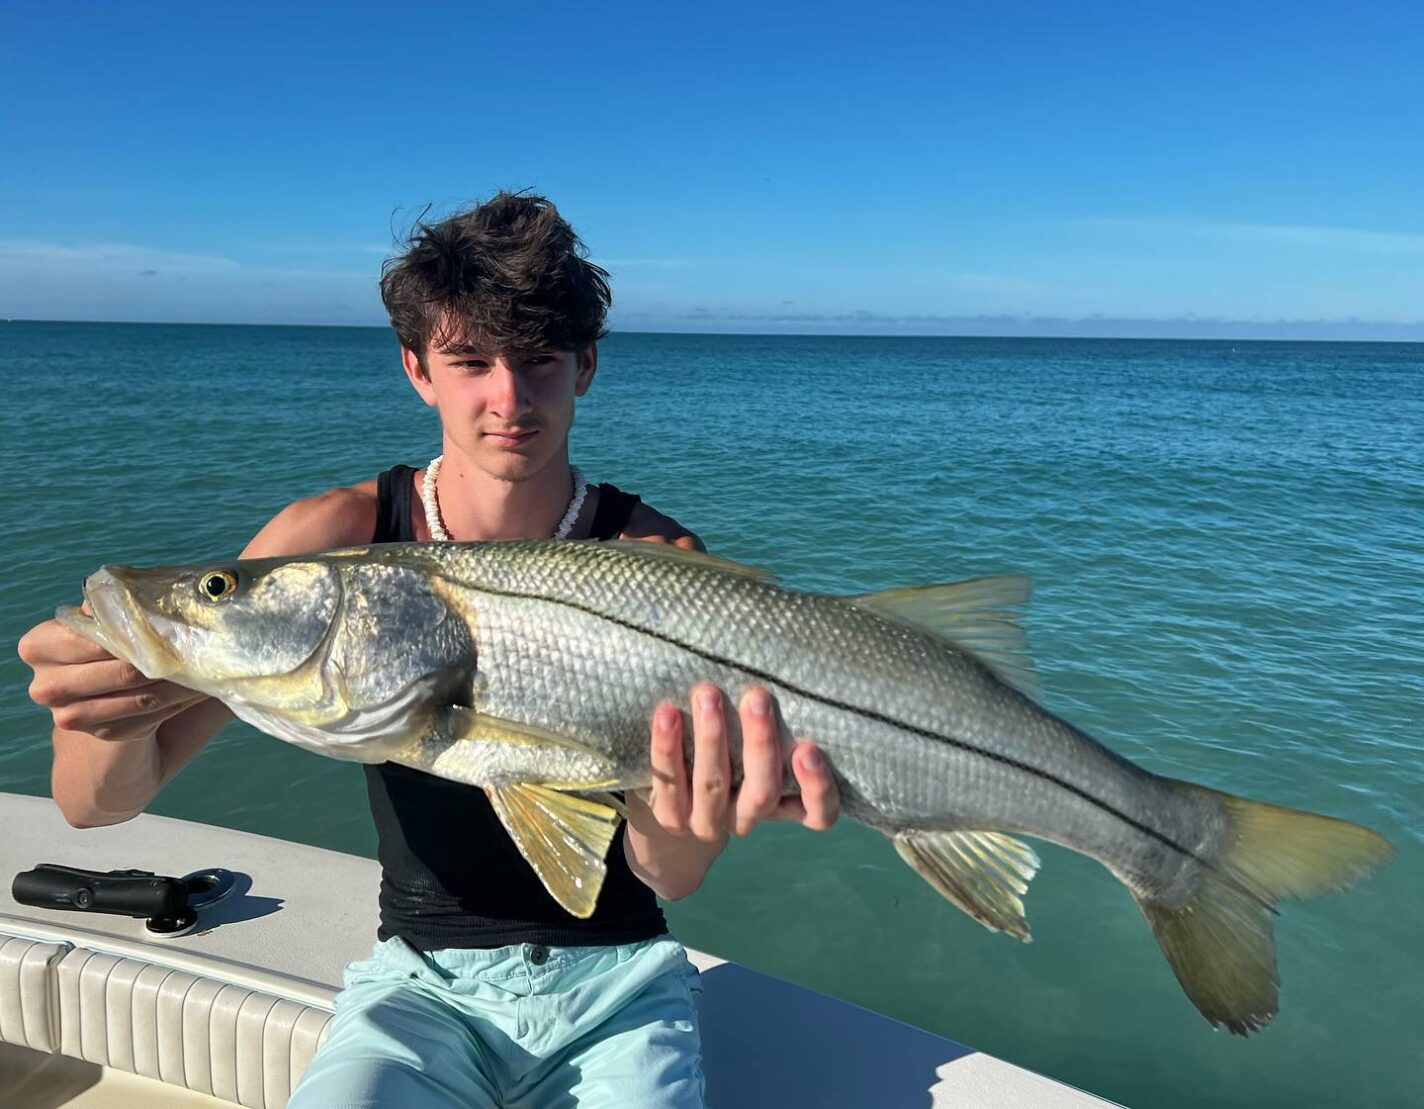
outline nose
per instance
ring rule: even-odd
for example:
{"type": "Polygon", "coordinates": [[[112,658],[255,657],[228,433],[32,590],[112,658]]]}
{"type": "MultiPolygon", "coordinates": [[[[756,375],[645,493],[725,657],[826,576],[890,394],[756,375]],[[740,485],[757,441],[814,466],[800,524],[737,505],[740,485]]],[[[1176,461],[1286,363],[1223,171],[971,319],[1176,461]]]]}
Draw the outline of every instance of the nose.
{"type": "Polygon", "coordinates": [[[493,368],[491,386],[492,390],[491,405],[496,415],[503,419],[513,419],[529,411],[532,407],[531,389],[528,380],[507,359],[499,358],[493,368]]]}

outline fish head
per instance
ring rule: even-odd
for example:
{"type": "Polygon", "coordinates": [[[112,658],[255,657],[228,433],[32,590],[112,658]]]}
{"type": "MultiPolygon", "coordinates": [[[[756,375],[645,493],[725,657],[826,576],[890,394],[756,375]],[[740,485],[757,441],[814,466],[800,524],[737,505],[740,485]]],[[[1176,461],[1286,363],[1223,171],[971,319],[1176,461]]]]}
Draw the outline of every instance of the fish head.
{"type": "Polygon", "coordinates": [[[423,557],[390,548],[380,555],[371,548],[349,548],[293,558],[256,559],[192,566],[146,568],[106,566],[87,579],[84,590],[88,611],[73,606],[58,610],[57,619],[154,679],[165,679],[219,699],[244,721],[275,737],[336,758],[377,763],[431,730],[438,707],[458,699],[474,677],[476,651],[467,623],[440,592],[438,577],[423,557]]]}
{"type": "Polygon", "coordinates": [[[280,687],[316,663],[336,621],[342,593],[338,570],[326,560],[314,559],[250,560],[194,566],[143,568],[108,565],[86,579],[84,593],[89,612],[76,608],[60,609],[58,619],[154,679],[163,678],[218,697],[239,687],[262,681],[266,700],[282,700],[280,687]]]}

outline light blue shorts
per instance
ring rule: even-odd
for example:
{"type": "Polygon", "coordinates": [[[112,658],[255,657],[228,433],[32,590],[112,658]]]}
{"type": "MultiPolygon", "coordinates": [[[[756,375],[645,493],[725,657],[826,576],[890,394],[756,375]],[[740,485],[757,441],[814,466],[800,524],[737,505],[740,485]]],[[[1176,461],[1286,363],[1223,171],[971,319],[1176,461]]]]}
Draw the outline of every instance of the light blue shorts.
{"type": "Polygon", "coordinates": [[[705,1104],[700,1039],[694,995],[700,993],[699,977],[678,941],[666,936],[627,946],[553,947],[526,944],[493,949],[452,949],[421,954],[400,938],[377,943],[371,959],[348,966],[329,1033],[288,1104],[291,1109],[419,1109],[454,1106],[496,1109],[691,1107],[705,1104]]]}

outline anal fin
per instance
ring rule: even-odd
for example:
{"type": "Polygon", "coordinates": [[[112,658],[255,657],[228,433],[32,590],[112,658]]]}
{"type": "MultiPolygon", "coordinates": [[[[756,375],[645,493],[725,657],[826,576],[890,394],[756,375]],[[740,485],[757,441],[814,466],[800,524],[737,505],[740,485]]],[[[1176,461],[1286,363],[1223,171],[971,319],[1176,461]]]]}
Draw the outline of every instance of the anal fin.
{"type": "Polygon", "coordinates": [[[901,857],[944,897],[989,929],[1006,932],[1027,943],[1031,940],[1030,928],[1024,916],[1022,897],[1041,862],[1030,846],[1004,833],[977,831],[932,832],[908,831],[890,837],[901,857]]]}
{"type": "Polygon", "coordinates": [[[584,920],[593,913],[606,874],[605,857],[614,838],[621,817],[615,809],[599,801],[535,784],[522,783],[485,787],[493,808],[525,859],[529,862],[550,894],[571,914],[584,920]]]}

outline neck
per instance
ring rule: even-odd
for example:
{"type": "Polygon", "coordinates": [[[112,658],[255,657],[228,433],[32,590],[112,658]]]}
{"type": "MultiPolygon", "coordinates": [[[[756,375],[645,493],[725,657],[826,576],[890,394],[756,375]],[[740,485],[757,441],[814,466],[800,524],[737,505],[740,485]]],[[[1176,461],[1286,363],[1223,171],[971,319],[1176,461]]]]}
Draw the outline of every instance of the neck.
{"type": "Polygon", "coordinates": [[[446,528],[454,538],[463,541],[505,540],[550,537],[567,510],[574,490],[567,453],[563,451],[539,472],[518,481],[503,480],[480,469],[446,444],[446,452],[438,474],[437,487],[440,512],[446,528]]]}

